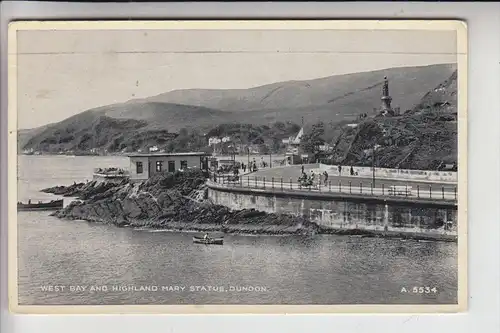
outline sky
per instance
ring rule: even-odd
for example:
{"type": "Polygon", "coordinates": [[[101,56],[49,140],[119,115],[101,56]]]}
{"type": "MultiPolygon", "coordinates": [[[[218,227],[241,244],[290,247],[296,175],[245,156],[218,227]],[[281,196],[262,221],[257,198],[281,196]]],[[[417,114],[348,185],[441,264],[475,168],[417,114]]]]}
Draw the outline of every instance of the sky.
{"type": "Polygon", "coordinates": [[[38,31],[26,30],[17,32],[18,129],[32,128],[62,120],[91,108],[143,98],[178,89],[201,88],[219,89],[246,88],[282,81],[311,79],[335,75],[397,67],[456,62],[457,39],[454,31],[396,30],[162,30],[53,30],[38,31]]]}

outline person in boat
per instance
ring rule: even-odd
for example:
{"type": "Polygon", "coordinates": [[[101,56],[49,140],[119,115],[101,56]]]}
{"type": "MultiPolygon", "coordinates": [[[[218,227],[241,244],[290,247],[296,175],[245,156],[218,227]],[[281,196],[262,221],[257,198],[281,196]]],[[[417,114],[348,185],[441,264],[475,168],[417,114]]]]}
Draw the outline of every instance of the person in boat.
{"type": "Polygon", "coordinates": [[[208,234],[205,234],[203,238],[204,240],[208,240],[209,238],[208,234]]]}

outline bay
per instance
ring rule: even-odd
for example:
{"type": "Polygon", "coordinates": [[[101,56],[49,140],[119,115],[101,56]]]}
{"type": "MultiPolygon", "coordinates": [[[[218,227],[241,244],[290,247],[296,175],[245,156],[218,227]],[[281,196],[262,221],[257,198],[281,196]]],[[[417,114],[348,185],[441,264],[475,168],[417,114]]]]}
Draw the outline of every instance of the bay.
{"type": "MultiPolygon", "coordinates": [[[[378,238],[361,238],[331,235],[299,236],[261,236],[225,235],[224,246],[206,246],[192,243],[192,233],[179,233],[156,230],[119,228],[109,225],[59,219],[49,216],[49,212],[18,212],[18,271],[19,301],[21,305],[115,305],[138,304],[457,304],[457,243],[421,242],[378,238]],[[412,293],[413,288],[436,288],[434,292],[412,293]]],[[[127,157],[51,156],[32,156],[18,156],[18,201],[56,199],[54,195],[39,192],[42,188],[91,180],[93,168],[113,166],[127,168],[129,164],[127,157]]]]}

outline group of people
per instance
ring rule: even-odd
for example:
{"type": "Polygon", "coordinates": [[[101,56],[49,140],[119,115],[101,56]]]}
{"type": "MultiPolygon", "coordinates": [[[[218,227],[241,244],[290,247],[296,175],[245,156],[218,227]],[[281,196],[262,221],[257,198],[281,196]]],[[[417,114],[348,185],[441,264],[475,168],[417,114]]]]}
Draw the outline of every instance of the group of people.
{"type": "MultiPolygon", "coordinates": [[[[311,170],[309,174],[306,174],[303,164],[301,170],[301,175],[298,180],[299,184],[303,186],[318,186],[318,187],[322,185],[327,186],[328,184],[329,175],[327,171],[317,174],[315,174],[314,170],[311,170]]],[[[353,176],[357,175],[352,166],[349,169],[350,175],[353,176]]],[[[339,177],[342,173],[342,166],[338,165],[338,169],[339,177]]]]}
{"type": "Polygon", "coordinates": [[[317,176],[314,171],[315,170],[311,170],[309,175],[306,174],[304,170],[304,166],[302,166],[301,171],[301,175],[298,180],[299,184],[303,186],[318,186],[318,187],[322,185],[327,186],[328,182],[329,175],[326,170],[322,173],[319,173],[317,176]]]}
{"type": "MultiPolygon", "coordinates": [[[[349,172],[350,170],[350,175],[353,176],[358,174],[354,171],[354,170],[353,166],[351,166],[349,172]]],[[[339,175],[343,174],[342,173],[342,166],[340,165],[339,164],[338,169],[339,175]]]]}
{"type": "Polygon", "coordinates": [[[247,167],[249,172],[256,172],[258,170],[256,160],[255,162],[255,158],[252,162],[249,162],[249,165],[242,164],[243,170],[243,171],[245,174],[247,167]]]}

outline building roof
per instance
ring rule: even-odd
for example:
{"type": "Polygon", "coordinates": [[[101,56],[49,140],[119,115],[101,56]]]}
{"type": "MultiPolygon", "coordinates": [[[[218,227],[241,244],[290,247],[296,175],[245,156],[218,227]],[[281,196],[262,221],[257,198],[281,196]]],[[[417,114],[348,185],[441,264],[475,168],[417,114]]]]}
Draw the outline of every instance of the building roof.
{"type": "Polygon", "coordinates": [[[161,157],[180,156],[204,156],[209,154],[202,152],[181,152],[179,153],[135,153],[129,154],[126,156],[131,157],[161,157]]]}
{"type": "Polygon", "coordinates": [[[304,135],[304,128],[302,127],[291,143],[296,144],[300,144],[302,136],[304,135]]]}

